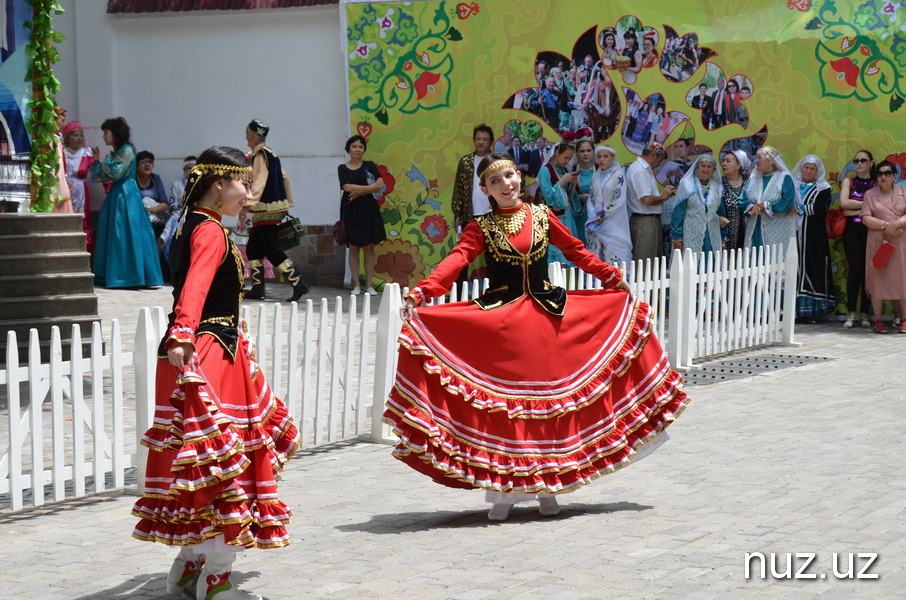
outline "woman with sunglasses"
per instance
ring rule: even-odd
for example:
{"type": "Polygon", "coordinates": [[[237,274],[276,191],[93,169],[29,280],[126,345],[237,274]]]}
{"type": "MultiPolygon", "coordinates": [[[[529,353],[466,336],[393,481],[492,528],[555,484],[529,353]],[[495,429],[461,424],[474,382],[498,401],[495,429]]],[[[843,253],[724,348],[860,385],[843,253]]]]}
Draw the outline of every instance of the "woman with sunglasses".
{"type": "Polygon", "coordinates": [[[861,213],[864,194],[877,185],[874,174],[874,162],[872,154],[866,150],[859,150],[852,161],[856,172],[855,177],[845,179],[841,182],[840,205],[847,219],[843,237],[843,244],[848,266],[847,287],[846,292],[848,312],[848,317],[843,326],[848,329],[852,328],[856,320],[856,314],[860,314],[862,327],[871,327],[867,314],[869,300],[865,285],[866,245],[868,231],[862,221],[861,213]]]}
{"type": "MultiPolygon", "coordinates": [[[[901,316],[906,296],[906,238],[902,233],[906,227],[906,188],[895,186],[896,170],[892,163],[885,160],[878,164],[876,172],[877,186],[867,191],[864,196],[860,215],[864,226],[868,229],[866,255],[868,262],[866,266],[866,287],[871,300],[875,319],[873,328],[876,333],[888,333],[881,316],[883,300],[892,300],[897,311],[901,316]],[[884,243],[893,244],[893,249],[886,263],[874,258],[884,243]]],[[[906,321],[902,321],[898,329],[900,333],[906,333],[906,321]]]]}

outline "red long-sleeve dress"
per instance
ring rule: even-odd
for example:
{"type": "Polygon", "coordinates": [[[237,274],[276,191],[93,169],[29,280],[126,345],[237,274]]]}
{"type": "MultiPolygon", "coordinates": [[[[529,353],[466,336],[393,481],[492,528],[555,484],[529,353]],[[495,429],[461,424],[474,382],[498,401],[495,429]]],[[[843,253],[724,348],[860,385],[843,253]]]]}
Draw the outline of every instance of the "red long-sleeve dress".
{"type": "Polygon", "coordinates": [[[652,442],[687,406],[680,375],[673,371],[653,332],[650,307],[613,286],[620,282],[620,271],[594,257],[545,207],[521,205],[513,209],[499,209],[470,223],[463,231],[459,245],[410,295],[418,303],[447,292],[463,267],[484,251],[488,264],[490,289],[476,301],[419,307],[401,331],[397,377],[383,417],[400,439],[393,456],[444,486],[521,493],[553,493],[573,490],[628,464],[644,444],[652,442]],[[551,284],[547,276],[547,244],[555,244],[572,263],[601,279],[609,289],[568,292],[551,284]],[[516,211],[527,211],[523,226],[516,234],[506,234],[500,224],[516,211]]]}
{"type": "Polygon", "coordinates": [[[152,427],[143,435],[142,443],[149,448],[144,496],[135,503],[132,514],[140,519],[132,535],[139,539],[173,545],[193,545],[221,535],[226,545],[266,548],[281,547],[290,543],[286,528],[291,512],[277,495],[278,472],[298,446],[298,432],[284,404],[273,394],[257,364],[253,347],[239,321],[239,300],[243,282],[241,259],[217,212],[196,207],[188,216],[171,249],[175,304],[168,331],[160,345],[156,379],[156,408],[152,427]],[[166,349],[173,343],[191,343],[195,349],[193,360],[182,373],[167,360],[166,349]]]}

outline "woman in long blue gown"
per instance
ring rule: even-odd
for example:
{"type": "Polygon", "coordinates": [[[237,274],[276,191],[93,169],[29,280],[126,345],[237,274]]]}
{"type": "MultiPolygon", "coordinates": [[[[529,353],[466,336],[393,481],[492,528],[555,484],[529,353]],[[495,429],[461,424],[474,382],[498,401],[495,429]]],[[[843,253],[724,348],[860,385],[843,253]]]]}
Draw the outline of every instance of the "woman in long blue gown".
{"type": "Polygon", "coordinates": [[[130,128],[122,117],[105,120],[102,126],[104,141],[115,149],[103,161],[99,161],[99,148],[93,148],[94,162],[89,170],[93,181],[112,182],[99,215],[93,270],[96,284],[108,288],[145,287],[162,285],[163,281],[154,234],[142,202],[141,196],[135,177],[136,169],[135,150],[130,141],[130,128]]]}

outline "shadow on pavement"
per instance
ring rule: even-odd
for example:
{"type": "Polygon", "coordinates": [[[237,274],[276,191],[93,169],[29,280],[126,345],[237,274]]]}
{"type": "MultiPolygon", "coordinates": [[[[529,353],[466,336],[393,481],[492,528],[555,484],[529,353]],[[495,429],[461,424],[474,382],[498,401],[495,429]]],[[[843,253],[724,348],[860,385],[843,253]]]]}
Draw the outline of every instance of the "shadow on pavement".
{"type": "Polygon", "coordinates": [[[511,511],[509,519],[503,523],[492,522],[487,519],[487,510],[461,512],[443,511],[397,513],[374,515],[368,522],[339,525],[335,529],[346,532],[364,532],[374,534],[398,534],[403,531],[424,531],[433,529],[479,527],[485,527],[515,521],[552,520],[560,520],[585,514],[605,514],[626,511],[640,512],[654,508],[649,505],[643,505],[630,502],[616,502],[618,503],[598,504],[577,503],[563,504],[559,515],[552,517],[540,517],[536,504],[528,503],[517,504],[511,511]]]}
{"type": "MultiPolygon", "coordinates": [[[[137,575],[120,584],[110,588],[74,598],[72,600],[106,600],[143,598],[175,598],[166,591],[166,573],[154,573],[137,575]]],[[[249,589],[245,582],[260,576],[260,571],[240,571],[236,570],[230,577],[231,582],[239,589],[249,589]]],[[[189,599],[188,595],[182,597],[189,599]]]]}

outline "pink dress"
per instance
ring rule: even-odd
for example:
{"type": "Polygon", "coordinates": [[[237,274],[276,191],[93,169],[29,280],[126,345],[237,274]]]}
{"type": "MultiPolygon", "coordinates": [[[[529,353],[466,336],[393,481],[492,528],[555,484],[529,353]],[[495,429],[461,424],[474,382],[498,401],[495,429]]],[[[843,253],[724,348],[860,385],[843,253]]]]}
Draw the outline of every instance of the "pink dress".
{"type": "MultiPolygon", "coordinates": [[[[882,231],[869,228],[866,249],[866,288],[871,298],[888,299],[906,299],[906,233],[893,237],[886,236],[882,231]],[[895,245],[896,249],[890,257],[883,269],[879,270],[872,265],[872,259],[885,239],[895,245]]],[[[890,222],[900,218],[906,214],[906,188],[894,186],[892,203],[887,204],[879,187],[874,187],[864,194],[861,217],[870,216],[890,222]]]]}

